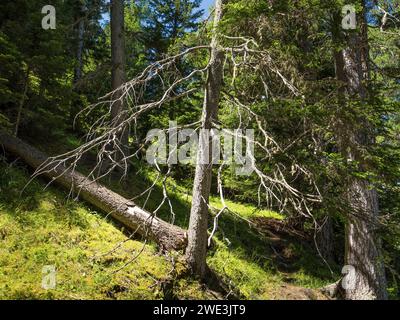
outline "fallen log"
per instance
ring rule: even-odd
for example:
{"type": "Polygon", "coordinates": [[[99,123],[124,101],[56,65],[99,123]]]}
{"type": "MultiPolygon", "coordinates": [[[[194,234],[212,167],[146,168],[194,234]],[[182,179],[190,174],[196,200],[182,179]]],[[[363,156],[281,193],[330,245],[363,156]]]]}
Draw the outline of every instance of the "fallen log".
{"type": "MultiPolygon", "coordinates": [[[[65,166],[60,165],[47,167],[43,175],[60,185],[68,189],[72,188],[79,193],[79,197],[91,204],[95,207],[105,212],[121,223],[130,230],[135,232],[159,244],[163,250],[178,250],[185,247],[187,239],[186,232],[179,227],[168,223],[154,216],[150,213],[137,206],[133,201],[127,199],[96,182],[90,180],[83,175],[75,171],[67,170],[65,166]]],[[[0,132],[0,143],[6,151],[12,153],[25,161],[30,166],[35,169],[45,162],[49,158],[44,153],[40,151],[19,139],[12,136],[4,132],[0,132]]]]}

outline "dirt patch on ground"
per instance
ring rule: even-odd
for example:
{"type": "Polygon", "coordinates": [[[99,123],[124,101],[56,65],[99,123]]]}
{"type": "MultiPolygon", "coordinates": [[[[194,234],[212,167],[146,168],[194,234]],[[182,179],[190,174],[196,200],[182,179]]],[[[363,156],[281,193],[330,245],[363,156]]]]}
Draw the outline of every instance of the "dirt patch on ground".
{"type": "Polygon", "coordinates": [[[271,294],[271,299],[288,300],[331,300],[327,296],[323,294],[320,290],[304,288],[288,284],[285,284],[273,290],[271,294]]]}

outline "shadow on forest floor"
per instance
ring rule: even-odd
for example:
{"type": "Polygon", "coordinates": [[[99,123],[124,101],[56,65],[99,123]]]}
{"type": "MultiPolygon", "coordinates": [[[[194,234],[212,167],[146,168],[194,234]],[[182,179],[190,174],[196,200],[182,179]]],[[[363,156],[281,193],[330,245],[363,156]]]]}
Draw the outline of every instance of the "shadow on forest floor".
{"type": "MultiPolygon", "coordinates": [[[[229,255],[233,254],[246,264],[257,265],[259,269],[268,271],[268,273],[277,275],[283,282],[314,287],[331,282],[333,278],[327,267],[317,253],[310,238],[303,234],[293,234],[283,227],[282,221],[268,217],[253,216],[248,220],[240,218],[240,212],[228,213],[223,214],[219,221],[214,246],[210,248],[211,268],[220,269],[216,272],[223,270],[222,261],[217,252],[222,251],[229,255]]],[[[132,198],[144,191],[153,182],[146,171],[135,165],[129,174],[128,178],[124,181],[114,178],[103,179],[103,183],[113,190],[128,198],[132,198]]],[[[187,229],[190,209],[190,195],[183,193],[182,189],[173,187],[170,191],[170,199],[174,209],[175,217],[174,223],[187,229]]],[[[151,211],[158,207],[163,197],[163,191],[160,185],[156,185],[147,201],[143,197],[135,200],[142,207],[146,201],[146,210],[151,211]]],[[[27,140],[34,145],[41,145],[42,150],[54,155],[63,152],[67,149],[75,146],[76,141],[70,138],[66,140],[74,142],[61,146],[60,142],[47,146],[45,150],[40,140],[32,141],[27,140]]],[[[158,216],[167,221],[171,221],[171,214],[167,201],[160,209],[158,216]]],[[[88,154],[79,168],[83,172],[87,172],[95,157],[88,154]]],[[[245,273],[251,271],[245,270],[239,270],[241,266],[236,266],[235,271],[223,273],[221,277],[232,277],[232,273],[245,273]]],[[[34,206],[38,204],[37,198],[41,194],[33,194],[29,205],[34,206]]],[[[210,228],[212,223],[210,218],[210,228]]]]}

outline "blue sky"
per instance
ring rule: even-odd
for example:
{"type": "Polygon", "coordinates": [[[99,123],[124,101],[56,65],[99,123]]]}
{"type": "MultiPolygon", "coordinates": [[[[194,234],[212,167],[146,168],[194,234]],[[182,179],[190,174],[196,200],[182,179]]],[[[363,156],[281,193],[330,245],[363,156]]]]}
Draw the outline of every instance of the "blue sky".
{"type": "Polygon", "coordinates": [[[214,5],[215,0],[214,2],[214,0],[203,0],[202,3],[202,9],[206,10],[205,11],[205,14],[207,17],[208,13],[208,9],[213,5],[214,5]]]}
{"type": "MultiPolygon", "coordinates": [[[[209,8],[214,5],[215,1],[216,0],[203,0],[202,2],[201,9],[204,9],[204,13],[205,19],[208,16],[209,8]]],[[[102,19],[102,24],[104,24],[109,21],[109,14],[107,13],[108,14],[103,14],[102,19]]]]}

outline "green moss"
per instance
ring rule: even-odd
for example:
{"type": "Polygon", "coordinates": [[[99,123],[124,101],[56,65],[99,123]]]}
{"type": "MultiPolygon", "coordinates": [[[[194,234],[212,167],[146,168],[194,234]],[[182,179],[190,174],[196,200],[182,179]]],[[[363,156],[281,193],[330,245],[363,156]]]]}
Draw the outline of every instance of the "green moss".
{"type": "MultiPolygon", "coordinates": [[[[0,299],[160,299],[164,297],[159,283],[168,277],[172,264],[163,256],[158,254],[154,245],[148,244],[137,258],[132,260],[143,248],[143,242],[133,240],[125,241],[126,237],[117,226],[104,219],[103,215],[91,210],[81,203],[65,200],[65,195],[53,188],[43,191],[44,184],[37,182],[30,184],[18,200],[13,202],[16,187],[19,191],[26,184],[28,176],[18,168],[11,168],[1,162],[1,171],[6,173],[1,178],[0,215],[0,299]],[[54,265],[56,269],[56,288],[47,290],[42,288],[42,268],[47,265],[54,265]],[[112,252],[120,242],[119,248],[112,252]]],[[[195,282],[179,285],[179,294],[184,298],[192,298],[191,294],[197,293],[199,284],[195,282]]]]}
{"type": "MultiPolygon", "coordinates": [[[[32,182],[20,193],[28,181],[29,174],[22,167],[12,167],[0,161],[1,171],[5,173],[0,177],[0,236],[2,240],[0,250],[0,298],[5,299],[161,299],[166,298],[195,299],[215,299],[217,295],[186,275],[183,263],[175,263],[173,274],[171,261],[182,261],[182,256],[176,253],[168,257],[158,254],[155,244],[147,244],[139,257],[132,259],[143,249],[143,242],[136,240],[128,240],[122,228],[81,202],[67,201],[65,193],[53,187],[44,190],[45,183],[38,180],[32,182]],[[55,289],[46,290],[41,287],[42,269],[44,265],[55,265],[57,272],[57,284],[55,289]],[[166,289],[165,283],[169,283],[170,287],[166,289]]],[[[208,263],[222,278],[226,284],[247,299],[262,299],[279,298],[279,287],[288,282],[310,288],[315,288],[333,281],[329,270],[312,248],[288,241],[287,246],[297,259],[290,261],[290,270],[282,270],[281,265],[272,248],[272,243],[248,223],[253,217],[282,219],[283,215],[267,210],[260,210],[251,205],[227,200],[230,212],[225,212],[219,220],[213,248],[209,252],[208,263]]],[[[168,185],[176,215],[176,223],[183,227],[187,226],[191,199],[189,191],[172,180],[168,185]]],[[[142,191],[151,179],[151,173],[135,178],[135,184],[122,184],[113,182],[109,186],[127,197],[142,191]]],[[[147,210],[156,209],[162,198],[162,189],[158,185],[147,202],[147,210]]],[[[160,210],[159,215],[166,220],[172,218],[167,204],[160,210]]],[[[222,208],[219,197],[211,197],[211,205],[216,208],[222,208]]]]}

